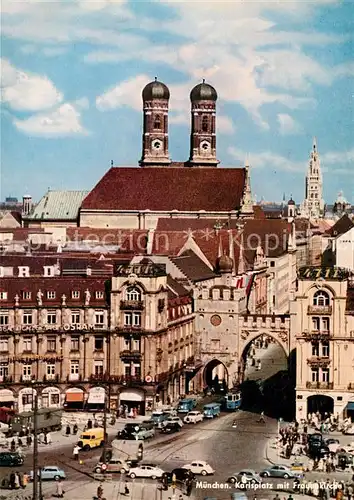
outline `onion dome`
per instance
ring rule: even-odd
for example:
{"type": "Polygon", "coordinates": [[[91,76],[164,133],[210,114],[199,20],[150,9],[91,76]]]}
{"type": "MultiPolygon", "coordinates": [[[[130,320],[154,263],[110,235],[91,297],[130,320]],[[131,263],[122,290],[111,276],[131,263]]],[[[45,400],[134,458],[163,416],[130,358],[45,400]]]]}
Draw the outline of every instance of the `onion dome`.
{"type": "Polygon", "coordinates": [[[168,100],[170,97],[170,93],[168,87],[163,83],[158,81],[156,77],[154,81],[147,84],[144,89],[143,88],[142,95],[143,101],[148,101],[156,99],[164,99],[168,100]]]}
{"type": "Polygon", "coordinates": [[[216,101],[218,96],[216,91],[215,88],[205,82],[204,78],[203,82],[195,86],[192,90],[190,94],[190,99],[193,103],[193,101],[203,100],[216,101]]]}
{"type": "Polygon", "coordinates": [[[296,205],[294,200],[292,198],[288,201],[288,205],[295,206],[296,205]]]}
{"type": "Polygon", "coordinates": [[[220,273],[231,273],[233,270],[233,261],[230,257],[225,254],[223,255],[217,259],[217,268],[220,273]]]}

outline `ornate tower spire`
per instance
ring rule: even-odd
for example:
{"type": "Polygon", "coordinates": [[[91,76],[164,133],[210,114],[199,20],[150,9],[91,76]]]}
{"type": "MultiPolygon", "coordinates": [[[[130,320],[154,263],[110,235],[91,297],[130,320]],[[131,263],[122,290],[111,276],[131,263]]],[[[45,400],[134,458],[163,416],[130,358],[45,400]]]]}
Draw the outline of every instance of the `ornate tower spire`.
{"type": "Polygon", "coordinates": [[[143,118],[142,157],[139,163],[142,166],[160,166],[169,165],[170,161],[168,149],[168,106],[170,95],[169,88],[155,77],[154,81],[146,85],[142,92],[143,106],[143,118]]]}
{"type": "Polygon", "coordinates": [[[323,186],[323,182],[320,161],[316,139],[314,136],[312,149],[309,162],[308,171],[306,179],[306,184],[305,199],[302,206],[302,215],[306,217],[315,219],[323,217],[324,213],[323,186]]]}
{"type": "Polygon", "coordinates": [[[191,125],[190,154],[189,163],[193,166],[207,166],[216,167],[219,162],[216,157],[216,108],[217,94],[216,90],[203,79],[203,82],[194,87],[190,93],[191,107],[191,125]]]}
{"type": "Polygon", "coordinates": [[[253,202],[251,188],[250,171],[250,167],[248,157],[246,158],[245,173],[245,183],[242,204],[241,211],[241,215],[246,216],[252,217],[254,213],[253,206],[253,202]]]}

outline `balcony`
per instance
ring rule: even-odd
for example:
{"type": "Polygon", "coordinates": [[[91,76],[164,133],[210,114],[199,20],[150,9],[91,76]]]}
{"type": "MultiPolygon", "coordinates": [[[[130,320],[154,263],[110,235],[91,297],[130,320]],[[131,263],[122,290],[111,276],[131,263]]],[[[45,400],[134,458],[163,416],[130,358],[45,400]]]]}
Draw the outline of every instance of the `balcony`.
{"type": "Polygon", "coordinates": [[[333,382],[306,382],[306,388],[309,389],[314,389],[319,390],[317,389],[328,390],[332,390],[333,388],[333,382]]]}
{"type": "Polygon", "coordinates": [[[325,368],[329,365],[331,361],[329,357],[321,356],[313,356],[307,360],[308,365],[310,365],[313,367],[318,367],[325,368]]]}
{"type": "Polygon", "coordinates": [[[118,327],[117,329],[119,334],[128,335],[140,335],[144,333],[144,329],[140,326],[134,326],[124,325],[126,326],[118,327]]]}
{"type": "Polygon", "coordinates": [[[332,306],[329,305],[325,306],[319,306],[311,305],[313,306],[308,306],[308,314],[312,315],[331,315],[332,313],[332,306]]]}
{"type": "Polygon", "coordinates": [[[142,356],[141,352],[139,351],[122,350],[120,354],[120,359],[124,360],[133,361],[140,361],[142,356]]]}
{"type": "Polygon", "coordinates": [[[144,303],[143,301],[135,300],[121,300],[120,303],[120,309],[123,310],[138,310],[140,311],[144,309],[144,303]]]}
{"type": "Polygon", "coordinates": [[[325,341],[329,339],[330,334],[329,330],[314,330],[312,331],[304,331],[303,334],[308,340],[319,341],[325,341]]]}
{"type": "Polygon", "coordinates": [[[113,375],[104,374],[100,375],[92,375],[88,377],[88,382],[106,383],[108,384],[115,383],[130,387],[143,386],[149,386],[154,385],[157,383],[152,379],[150,383],[143,379],[139,376],[129,376],[113,375]]]}

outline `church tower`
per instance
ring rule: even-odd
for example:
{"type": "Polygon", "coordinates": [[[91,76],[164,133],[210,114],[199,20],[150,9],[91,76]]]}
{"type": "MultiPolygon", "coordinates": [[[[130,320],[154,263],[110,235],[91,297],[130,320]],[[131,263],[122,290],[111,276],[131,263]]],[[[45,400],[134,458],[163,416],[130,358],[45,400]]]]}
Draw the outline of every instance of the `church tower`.
{"type": "Polygon", "coordinates": [[[203,80],[203,82],[195,86],[190,93],[191,107],[191,126],[190,153],[189,164],[192,166],[205,166],[216,167],[219,162],[216,157],[216,109],[217,93],[214,88],[203,80]]]}
{"type": "Polygon", "coordinates": [[[316,139],[314,138],[312,150],[310,156],[308,171],[306,179],[305,199],[301,208],[302,215],[306,217],[315,219],[323,217],[324,213],[323,186],[323,182],[320,161],[319,155],[318,153],[316,139]]]}
{"type": "Polygon", "coordinates": [[[142,166],[165,166],[171,163],[168,150],[168,109],[170,94],[168,87],[164,84],[156,80],[146,85],[142,92],[143,106],[143,126],[142,149],[142,157],[139,163],[142,166]]]}

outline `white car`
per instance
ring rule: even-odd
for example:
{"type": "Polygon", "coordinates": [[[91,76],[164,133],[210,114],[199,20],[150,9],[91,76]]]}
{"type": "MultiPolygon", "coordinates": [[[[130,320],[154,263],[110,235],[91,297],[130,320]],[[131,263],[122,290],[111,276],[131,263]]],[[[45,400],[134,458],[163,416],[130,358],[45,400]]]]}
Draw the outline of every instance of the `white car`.
{"type": "Polygon", "coordinates": [[[189,424],[190,423],[197,424],[195,423],[199,422],[203,421],[203,414],[199,411],[191,411],[183,418],[184,422],[189,424]]]}
{"type": "Polygon", "coordinates": [[[202,476],[210,475],[214,474],[215,471],[207,462],[203,461],[194,461],[190,463],[183,465],[182,468],[190,470],[193,474],[198,475],[204,475],[202,476]]]}
{"type": "Polygon", "coordinates": [[[178,423],[180,427],[184,427],[182,426],[184,425],[181,419],[177,416],[170,416],[162,422],[162,425],[163,427],[170,423],[178,423]]]}
{"type": "Polygon", "coordinates": [[[144,464],[130,469],[127,474],[131,479],[138,477],[155,479],[157,478],[161,478],[164,473],[164,471],[160,468],[154,465],[146,464],[144,464]]]}

